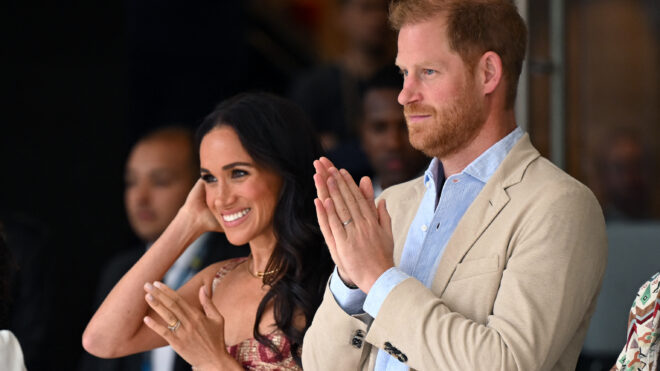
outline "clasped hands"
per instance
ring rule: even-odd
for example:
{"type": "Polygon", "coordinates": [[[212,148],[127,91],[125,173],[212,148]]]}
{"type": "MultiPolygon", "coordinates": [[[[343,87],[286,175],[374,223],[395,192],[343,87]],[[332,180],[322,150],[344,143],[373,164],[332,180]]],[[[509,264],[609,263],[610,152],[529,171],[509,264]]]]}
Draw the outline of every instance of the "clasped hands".
{"type": "Polygon", "coordinates": [[[362,177],[359,187],[345,169],[337,170],[328,158],[322,157],[313,163],[316,170],[314,178],[318,198],[314,201],[320,227],[333,260],[337,266],[340,277],[348,285],[356,285],[367,294],[375,282],[385,271],[394,266],[393,257],[393,240],[390,216],[386,208],[385,200],[381,200],[377,207],[374,202],[373,186],[369,177],[362,177]]]}
{"type": "Polygon", "coordinates": [[[167,341],[177,353],[196,369],[205,371],[220,370],[243,370],[238,363],[227,351],[224,336],[224,319],[213,303],[206,287],[202,286],[199,292],[199,298],[203,311],[190,305],[176,292],[163,283],[155,282],[145,284],[144,288],[147,293],[145,297],[147,303],[162,319],[166,325],[148,315],[143,320],[148,327],[167,341]]]}

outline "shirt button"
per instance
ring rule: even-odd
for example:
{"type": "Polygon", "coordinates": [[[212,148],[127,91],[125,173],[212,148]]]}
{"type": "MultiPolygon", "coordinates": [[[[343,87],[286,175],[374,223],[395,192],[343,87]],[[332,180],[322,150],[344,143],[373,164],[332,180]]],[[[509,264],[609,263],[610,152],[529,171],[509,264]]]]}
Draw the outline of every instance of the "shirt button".
{"type": "Polygon", "coordinates": [[[425,232],[426,230],[427,232],[427,226],[426,225],[422,225],[421,228],[421,230],[425,232]]]}

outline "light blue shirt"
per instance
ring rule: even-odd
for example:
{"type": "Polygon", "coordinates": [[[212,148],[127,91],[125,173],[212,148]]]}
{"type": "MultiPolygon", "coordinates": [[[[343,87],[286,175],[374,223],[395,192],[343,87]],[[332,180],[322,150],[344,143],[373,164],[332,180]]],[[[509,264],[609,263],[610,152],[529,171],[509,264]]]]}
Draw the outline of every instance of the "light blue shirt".
{"type": "MultiPolygon", "coordinates": [[[[514,145],[524,134],[521,128],[517,128],[492,146],[473,161],[460,173],[452,175],[445,180],[443,166],[436,157],[432,160],[424,176],[424,183],[426,190],[415,217],[412,222],[403,249],[400,265],[389,269],[378,278],[367,295],[359,289],[349,289],[339,278],[336,268],[330,282],[330,288],[338,304],[349,314],[356,314],[364,311],[376,319],[382,304],[392,289],[411,276],[430,288],[446,245],[461,218],[514,145]],[[441,191],[438,196],[439,186],[441,191]]],[[[408,370],[408,367],[381,349],[378,354],[375,366],[376,371],[408,370]]]]}

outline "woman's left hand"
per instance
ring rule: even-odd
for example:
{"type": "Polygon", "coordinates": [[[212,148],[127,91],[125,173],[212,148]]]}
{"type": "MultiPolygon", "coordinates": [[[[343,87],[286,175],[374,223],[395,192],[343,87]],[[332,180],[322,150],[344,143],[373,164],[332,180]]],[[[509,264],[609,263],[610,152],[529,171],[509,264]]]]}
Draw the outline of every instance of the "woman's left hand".
{"type": "Polygon", "coordinates": [[[199,292],[199,299],[205,312],[203,312],[187,303],[180,295],[161,282],[154,282],[153,284],[145,283],[146,299],[149,306],[161,317],[162,321],[147,316],[143,319],[147,326],[166,340],[178,354],[197,369],[204,370],[242,370],[240,364],[227,352],[224,337],[224,319],[211,300],[206,287],[202,286],[199,292]]]}

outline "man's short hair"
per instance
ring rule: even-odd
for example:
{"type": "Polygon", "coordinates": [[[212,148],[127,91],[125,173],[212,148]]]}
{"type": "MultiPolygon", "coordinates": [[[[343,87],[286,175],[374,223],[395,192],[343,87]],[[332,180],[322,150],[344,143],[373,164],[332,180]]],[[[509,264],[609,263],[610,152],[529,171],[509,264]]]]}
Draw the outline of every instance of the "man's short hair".
{"type": "Polygon", "coordinates": [[[131,148],[135,148],[138,144],[152,140],[165,139],[179,139],[184,140],[190,150],[189,160],[192,173],[196,178],[199,174],[199,167],[198,154],[199,150],[196,142],[194,132],[189,128],[185,126],[177,124],[172,124],[154,128],[138,139],[136,143],[131,148]]]}
{"type": "Polygon", "coordinates": [[[394,29],[398,31],[405,25],[418,23],[429,20],[442,12],[447,18],[447,33],[451,49],[457,52],[468,66],[473,68],[481,56],[488,51],[492,51],[498,54],[502,60],[504,76],[507,82],[506,103],[507,108],[512,108],[515,101],[518,79],[521,72],[527,44],[527,28],[515,5],[512,0],[396,0],[390,4],[390,22],[394,29]]]}

